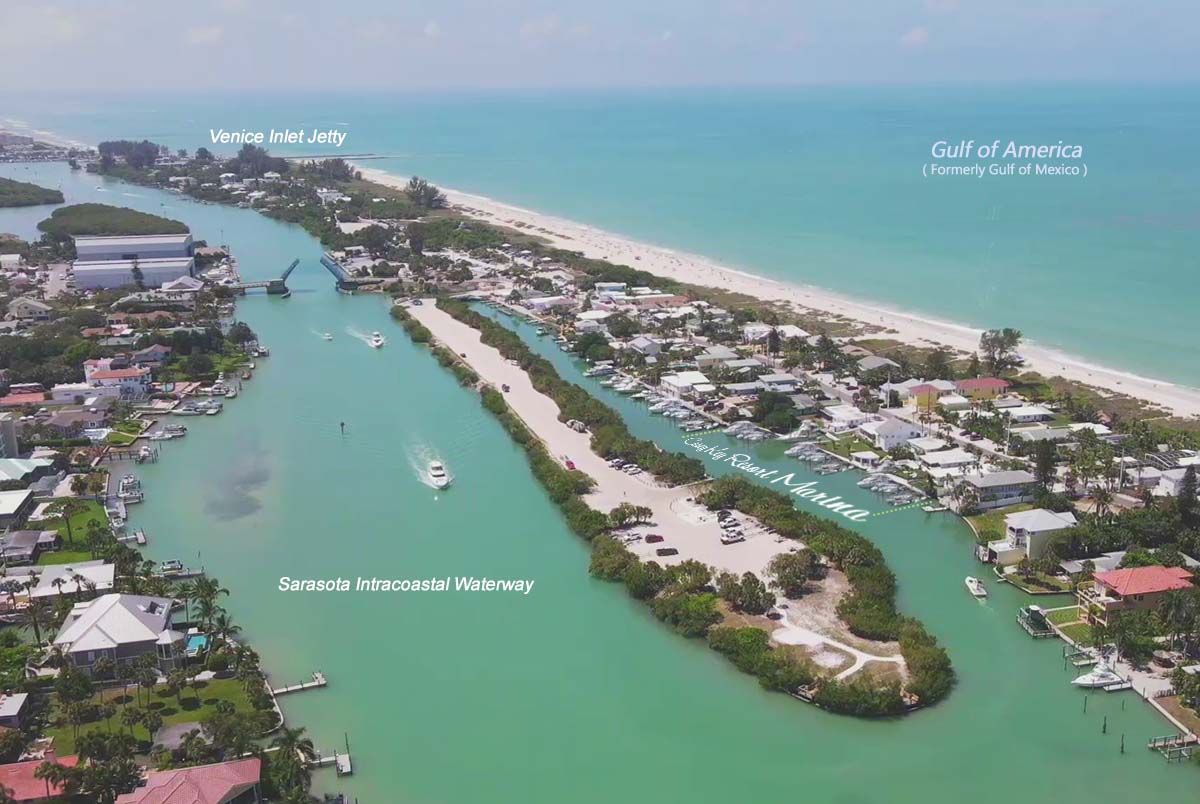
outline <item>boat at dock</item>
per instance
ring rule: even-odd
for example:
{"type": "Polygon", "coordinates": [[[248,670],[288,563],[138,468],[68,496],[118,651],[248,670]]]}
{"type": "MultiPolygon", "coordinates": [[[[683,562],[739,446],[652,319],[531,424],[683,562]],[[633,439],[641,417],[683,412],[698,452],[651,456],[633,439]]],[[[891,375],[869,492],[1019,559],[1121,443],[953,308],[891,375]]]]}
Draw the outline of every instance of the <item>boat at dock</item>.
{"type": "Polygon", "coordinates": [[[988,596],[988,592],[985,586],[979,579],[968,575],[965,579],[965,585],[973,596],[977,598],[983,598],[988,596]]]}
{"type": "Polygon", "coordinates": [[[1114,687],[1125,684],[1126,680],[1115,671],[1106,657],[1099,660],[1094,668],[1087,673],[1079,676],[1072,680],[1071,685],[1086,688],[1105,688],[1114,687]]]}

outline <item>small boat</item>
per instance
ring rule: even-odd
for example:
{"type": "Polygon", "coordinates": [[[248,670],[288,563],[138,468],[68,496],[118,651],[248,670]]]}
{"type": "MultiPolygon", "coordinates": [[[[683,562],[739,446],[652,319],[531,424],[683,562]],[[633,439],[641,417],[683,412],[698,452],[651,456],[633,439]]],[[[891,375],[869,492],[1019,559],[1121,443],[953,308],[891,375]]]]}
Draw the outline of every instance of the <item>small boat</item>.
{"type": "Polygon", "coordinates": [[[987,597],[988,593],[987,589],[979,579],[968,575],[965,579],[965,584],[972,595],[978,598],[987,597]]]}
{"type": "Polygon", "coordinates": [[[943,512],[948,510],[947,506],[930,504],[931,505],[924,505],[921,510],[927,513],[943,512]]]}
{"type": "Polygon", "coordinates": [[[438,489],[446,489],[451,483],[451,479],[442,463],[438,461],[431,461],[428,466],[427,474],[431,485],[438,489]]]}
{"type": "Polygon", "coordinates": [[[226,391],[224,395],[226,399],[232,399],[237,397],[238,392],[235,388],[231,388],[226,391]]]}
{"type": "Polygon", "coordinates": [[[323,340],[328,341],[332,341],[333,337],[332,333],[326,332],[321,335],[323,340]]]}
{"type": "Polygon", "coordinates": [[[380,332],[373,331],[368,344],[374,348],[380,348],[386,343],[380,332]]]}
{"type": "Polygon", "coordinates": [[[1091,671],[1072,680],[1072,685],[1087,688],[1100,688],[1126,683],[1125,679],[1115,672],[1107,658],[1102,658],[1091,671]]]}

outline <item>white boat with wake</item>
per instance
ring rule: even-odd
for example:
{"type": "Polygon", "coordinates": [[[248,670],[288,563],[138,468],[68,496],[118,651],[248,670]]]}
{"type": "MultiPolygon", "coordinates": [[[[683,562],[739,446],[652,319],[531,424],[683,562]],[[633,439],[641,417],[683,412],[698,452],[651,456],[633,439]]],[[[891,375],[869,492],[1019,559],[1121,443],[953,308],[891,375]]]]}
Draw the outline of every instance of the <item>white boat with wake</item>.
{"type": "Polygon", "coordinates": [[[427,476],[430,484],[437,489],[444,489],[449,487],[452,481],[445,468],[444,464],[439,461],[431,461],[428,466],[427,471],[427,476]]]}
{"type": "Polygon", "coordinates": [[[369,340],[369,345],[374,348],[381,348],[386,343],[380,332],[373,331],[369,340]]]}
{"type": "Polygon", "coordinates": [[[973,596],[977,598],[983,598],[988,596],[988,592],[986,588],[980,580],[972,576],[965,577],[965,585],[973,596]]]}
{"type": "Polygon", "coordinates": [[[324,332],[321,336],[323,340],[328,341],[332,341],[333,337],[332,333],[328,332],[324,332]]]}

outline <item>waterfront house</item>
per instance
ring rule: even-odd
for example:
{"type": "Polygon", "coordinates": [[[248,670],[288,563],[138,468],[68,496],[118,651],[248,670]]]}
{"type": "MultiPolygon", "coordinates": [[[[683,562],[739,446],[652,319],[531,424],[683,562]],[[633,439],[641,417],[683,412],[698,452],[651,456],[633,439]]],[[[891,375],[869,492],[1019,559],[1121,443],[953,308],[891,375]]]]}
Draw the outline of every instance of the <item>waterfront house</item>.
{"type": "Polygon", "coordinates": [[[862,411],[853,405],[845,404],[827,406],[822,409],[822,414],[830,420],[829,429],[834,432],[845,432],[859,427],[877,418],[873,415],[862,411]]]}
{"type": "Polygon", "coordinates": [[[106,657],[119,664],[129,664],[146,655],[153,656],[160,671],[167,672],[183,657],[185,635],[171,628],[171,598],[107,594],[91,600],[75,603],[53,643],[73,665],[89,674],[98,658],[106,657]]]}
{"type": "Polygon", "coordinates": [[[34,499],[32,490],[28,489],[0,491],[0,528],[8,528],[22,523],[28,516],[33,507],[34,499]]]}
{"type": "Polygon", "coordinates": [[[261,801],[260,781],[261,773],[261,760],[255,757],[212,764],[146,773],[145,784],[117,797],[116,804],[211,804],[255,804],[261,801]]]}
{"type": "Polygon", "coordinates": [[[963,479],[963,483],[974,492],[977,508],[985,510],[1030,502],[1034,499],[1038,483],[1033,475],[1023,470],[1009,470],[980,475],[972,475],[963,479]]]}
{"type": "Polygon", "coordinates": [[[0,482],[19,482],[30,483],[40,478],[53,473],[53,461],[45,458],[28,458],[24,459],[12,457],[14,458],[0,458],[0,482]]]}
{"type": "Polygon", "coordinates": [[[1005,539],[988,542],[988,560],[1000,566],[1007,566],[1019,563],[1024,557],[1034,561],[1045,554],[1051,534],[1075,526],[1077,522],[1073,514],[1066,512],[1062,513],[1036,508],[1007,515],[1005,519],[1005,539]]]}
{"type": "Polygon", "coordinates": [[[918,456],[919,462],[932,469],[956,469],[969,466],[977,462],[979,457],[963,449],[955,447],[955,448],[931,451],[926,452],[918,456]]]}
{"type": "Polygon", "coordinates": [[[683,371],[673,374],[663,375],[660,379],[660,388],[666,393],[677,398],[691,397],[701,393],[712,392],[708,389],[715,390],[707,376],[698,371],[683,371]]]}
{"type": "Polygon", "coordinates": [[[1193,573],[1181,567],[1146,566],[1121,569],[1094,573],[1092,581],[1080,584],[1077,590],[1078,605],[1084,622],[1108,626],[1112,614],[1124,611],[1157,609],[1167,592],[1191,588],[1193,573]]]}
{"type": "Polygon", "coordinates": [[[897,419],[885,419],[865,423],[859,429],[872,442],[876,449],[886,452],[896,448],[902,446],[911,439],[920,437],[923,433],[920,428],[908,422],[897,419]]]}
{"type": "Polygon", "coordinates": [[[0,537],[0,558],[6,564],[16,565],[21,564],[34,564],[43,552],[57,550],[61,543],[58,532],[49,530],[18,530],[8,532],[0,537]]]}
{"type": "Polygon", "coordinates": [[[62,564],[51,564],[36,566],[7,567],[0,579],[0,584],[7,582],[23,584],[36,574],[36,584],[29,591],[13,589],[11,594],[0,595],[0,609],[22,608],[31,599],[51,599],[61,596],[71,596],[84,592],[103,594],[112,591],[115,579],[115,565],[98,559],[62,564]]]}

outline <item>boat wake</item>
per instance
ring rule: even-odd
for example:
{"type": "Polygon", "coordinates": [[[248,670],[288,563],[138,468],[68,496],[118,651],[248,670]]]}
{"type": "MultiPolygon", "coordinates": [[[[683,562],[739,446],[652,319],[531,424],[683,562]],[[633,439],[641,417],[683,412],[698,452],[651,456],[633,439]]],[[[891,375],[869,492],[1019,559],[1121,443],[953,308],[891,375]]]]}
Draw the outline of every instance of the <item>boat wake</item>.
{"type": "Polygon", "coordinates": [[[361,341],[365,344],[369,346],[371,345],[371,334],[363,332],[353,327],[347,326],[345,330],[345,333],[361,341]]]}
{"type": "MultiPolygon", "coordinates": [[[[429,464],[435,461],[445,463],[444,461],[432,447],[428,445],[421,444],[406,448],[406,455],[410,468],[418,481],[432,489],[438,490],[429,477],[429,464]]],[[[447,467],[446,472],[449,479],[453,482],[453,475],[447,467]]]]}

